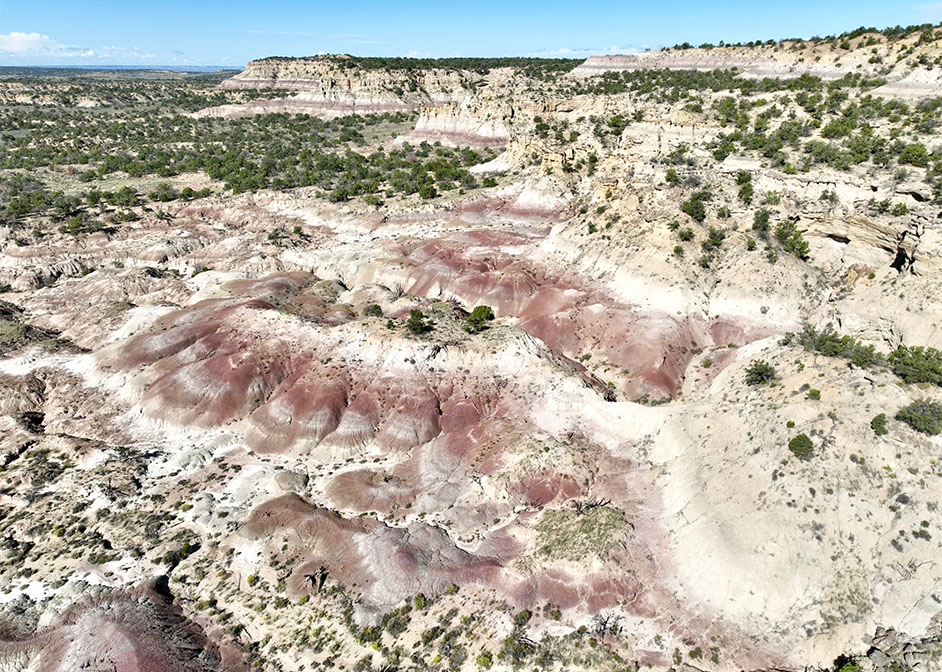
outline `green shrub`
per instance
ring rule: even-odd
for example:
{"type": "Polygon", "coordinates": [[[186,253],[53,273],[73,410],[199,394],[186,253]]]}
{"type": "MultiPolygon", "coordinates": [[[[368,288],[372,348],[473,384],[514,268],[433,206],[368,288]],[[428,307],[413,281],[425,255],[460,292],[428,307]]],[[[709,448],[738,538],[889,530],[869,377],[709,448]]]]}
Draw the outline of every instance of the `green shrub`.
{"type": "Polygon", "coordinates": [[[708,253],[721,246],[726,237],[726,231],[710,226],[707,239],[701,245],[704,251],[708,253]]]}
{"type": "Polygon", "coordinates": [[[163,182],[157,185],[154,191],[149,193],[148,197],[151,201],[168,202],[176,199],[177,195],[175,191],[169,183],[163,182]]]}
{"type": "Polygon", "coordinates": [[[850,154],[836,146],[826,141],[818,140],[811,140],[805,144],[804,149],[810,163],[824,163],[837,170],[845,170],[849,169],[851,165],[850,154]]]}
{"type": "Polygon", "coordinates": [[[712,194],[708,191],[703,190],[693,193],[689,200],[685,201],[682,205],[682,211],[689,216],[699,222],[703,222],[706,217],[706,208],[704,204],[712,199],[712,194]]]}
{"type": "Polygon", "coordinates": [[[425,317],[421,310],[415,309],[410,310],[410,316],[406,322],[406,326],[412,334],[421,334],[431,330],[432,326],[427,322],[425,317]]]}
{"type": "Polygon", "coordinates": [[[764,360],[752,360],[746,370],[746,383],[751,386],[768,384],[777,379],[777,373],[774,367],[764,360]]]}
{"type": "Polygon", "coordinates": [[[382,317],[383,313],[382,309],[379,305],[374,303],[366,306],[363,311],[363,315],[369,317],[382,317]]]}
{"type": "Polygon", "coordinates": [[[532,613],[528,610],[522,610],[515,615],[514,620],[515,625],[519,627],[527,624],[532,617],[532,613]]]}
{"type": "Polygon", "coordinates": [[[706,208],[703,201],[693,198],[684,202],[681,209],[686,214],[698,222],[703,222],[706,217],[706,208]]]}
{"type": "Polygon", "coordinates": [[[804,347],[807,351],[820,353],[827,356],[849,359],[856,366],[863,368],[868,368],[885,365],[886,358],[871,345],[865,345],[858,340],[848,335],[840,335],[829,323],[820,333],[810,325],[805,325],[802,332],[797,335],[788,332],[781,343],[787,345],[795,341],[804,347]]]}
{"type": "Polygon", "coordinates": [[[942,352],[933,348],[913,347],[901,346],[888,355],[888,362],[891,370],[907,383],[929,383],[942,386],[942,352]]]}
{"type": "Polygon", "coordinates": [[[808,390],[806,394],[806,398],[812,400],[821,400],[821,394],[820,390],[812,388],[808,390]]]}
{"type": "Polygon", "coordinates": [[[904,422],[917,431],[930,435],[936,435],[942,432],[942,404],[931,400],[922,399],[913,402],[898,411],[895,418],[904,422]]]}
{"type": "Polygon", "coordinates": [[[69,218],[67,222],[59,227],[59,232],[75,235],[91,233],[103,230],[104,227],[102,223],[96,220],[86,212],[82,212],[75,216],[69,218]]]}
{"type": "Polygon", "coordinates": [[[751,182],[746,183],[741,185],[738,192],[738,196],[743,203],[750,204],[752,203],[754,192],[754,188],[751,182]]]}
{"type": "Polygon", "coordinates": [[[877,436],[883,436],[888,434],[888,429],[886,425],[887,419],[886,414],[882,413],[876,416],[871,420],[870,425],[872,429],[877,436]]]}
{"type": "Polygon", "coordinates": [[[832,120],[821,129],[821,136],[829,139],[833,139],[845,137],[851,133],[857,126],[855,118],[850,117],[839,117],[832,120]]]}
{"type": "Polygon", "coordinates": [[[491,669],[493,662],[492,654],[485,651],[478,655],[475,660],[476,664],[480,667],[486,669],[491,669]]]}
{"type": "Polygon", "coordinates": [[[766,239],[769,229],[769,225],[771,214],[767,208],[762,208],[754,213],[754,219],[752,228],[756,231],[760,238],[766,239]]]}
{"type": "Polygon", "coordinates": [[[677,172],[674,168],[669,168],[666,173],[665,179],[667,183],[672,185],[676,185],[680,183],[680,178],[677,172]]]}
{"type": "Polygon", "coordinates": [[[899,156],[899,163],[903,164],[907,164],[919,167],[927,167],[929,160],[929,153],[924,144],[917,143],[908,145],[902,150],[899,156]]]}
{"type": "Polygon", "coordinates": [[[801,232],[797,228],[794,222],[790,220],[784,220],[775,227],[775,236],[782,245],[784,250],[792,253],[801,260],[807,260],[809,255],[810,249],[809,244],[805,241],[801,232]]]}
{"type": "Polygon", "coordinates": [[[814,454],[813,444],[811,440],[805,433],[801,433],[791,439],[788,444],[789,451],[799,459],[805,461],[809,460],[814,454]]]}
{"type": "Polygon", "coordinates": [[[491,307],[484,305],[480,305],[475,307],[467,319],[464,328],[470,333],[477,333],[483,330],[487,327],[487,322],[495,319],[495,315],[491,307]]]}

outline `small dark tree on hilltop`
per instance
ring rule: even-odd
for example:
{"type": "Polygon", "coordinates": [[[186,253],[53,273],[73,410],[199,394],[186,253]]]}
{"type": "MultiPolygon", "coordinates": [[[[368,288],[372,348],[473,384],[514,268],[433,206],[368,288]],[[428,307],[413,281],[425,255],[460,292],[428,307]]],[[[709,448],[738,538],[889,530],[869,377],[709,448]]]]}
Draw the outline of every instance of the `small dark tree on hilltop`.
{"type": "Polygon", "coordinates": [[[491,321],[495,319],[495,315],[491,307],[484,305],[480,305],[475,307],[469,316],[464,327],[469,333],[477,333],[487,328],[487,322],[491,321]]]}

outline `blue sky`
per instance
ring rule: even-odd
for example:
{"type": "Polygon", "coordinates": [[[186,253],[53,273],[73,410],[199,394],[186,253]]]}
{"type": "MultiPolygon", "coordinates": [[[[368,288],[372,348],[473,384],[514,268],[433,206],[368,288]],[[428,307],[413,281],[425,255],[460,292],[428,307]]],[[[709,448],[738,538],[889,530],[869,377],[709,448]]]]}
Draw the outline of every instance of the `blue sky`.
{"type": "Polygon", "coordinates": [[[912,0],[799,0],[771,2],[760,0],[678,0],[603,2],[596,0],[542,1],[528,0],[400,1],[348,0],[342,3],[313,0],[280,0],[276,2],[237,0],[0,0],[0,65],[100,64],[241,65],[252,59],[272,55],[296,56],[323,53],[418,56],[493,56],[512,55],[581,57],[595,53],[612,53],[677,44],[812,36],[843,32],[861,25],[880,27],[942,21],[942,1],[912,0]]]}

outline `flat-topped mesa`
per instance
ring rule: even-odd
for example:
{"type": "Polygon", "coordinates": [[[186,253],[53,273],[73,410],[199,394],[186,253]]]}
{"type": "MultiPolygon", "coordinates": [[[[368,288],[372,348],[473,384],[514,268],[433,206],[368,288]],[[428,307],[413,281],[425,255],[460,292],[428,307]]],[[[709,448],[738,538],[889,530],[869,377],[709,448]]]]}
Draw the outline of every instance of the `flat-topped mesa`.
{"type": "Polygon", "coordinates": [[[400,97],[422,99],[440,102],[450,100],[451,96],[441,94],[463,89],[469,73],[452,69],[440,68],[395,70],[374,68],[363,68],[345,63],[356,63],[347,56],[323,56],[321,57],[293,58],[272,57],[249,62],[245,70],[221,83],[223,89],[281,89],[298,92],[303,91],[316,91],[375,89],[390,91],[400,97]]]}
{"type": "Polygon", "coordinates": [[[267,100],[256,100],[240,105],[225,105],[201,110],[196,116],[240,117],[274,112],[303,113],[329,118],[344,115],[417,110],[455,104],[463,113],[467,104],[487,100],[497,105],[485,115],[472,114],[476,119],[452,122],[437,113],[421,124],[418,133],[441,134],[443,143],[455,135],[457,144],[496,146],[506,144],[508,131],[495,119],[510,112],[509,101],[527,97],[535,84],[572,68],[575,62],[570,59],[492,58],[414,59],[359,58],[348,56],[320,56],[303,58],[267,58],[250,62],[244,71],[222,82],[220,88],[282,90],[293,95],[267,100]]]}
{"type": "Polygon", "coordinates": [[[297,91],[309,88],[317,88],[319,82],[326,71],[337,71],[336,59],[344,59],[343,55],[329,57],[293,58],[270,57],[250,61],[243,71],[221,82],[220,87],[226,89],[256,89],[267,88],[297,91]]]}
{"type": "Polygon", "coordinates": [[[417,110],[422,107],[466,100],[470,95],[474,73],[445,69],[405,70],[368,69],[344,66],[344,57],[326,56],[309,58],[268,58],[250,62],[244,71],[222,82],[220,86],[226,89],[277,89],[296,94],[282,98],[252,101],[242,105],[225,105],[201,110],[197,115],[233,118],[280,112],[306,114],[328,118],[353,114],[366,114],[417,110]]]}
{"type": "Polygon", "coordinates": [[[790,79],[805,75],[833,81],[849,75],[860,75],[874,79],[884,79],[889,83],[876,91],[879,95],[919,97],[942,93],[942,76],[931,66],[942,54],[939,43],[934,40],[921,40],[918,34],[900,40],[889,40],[880,33],[863,33],[853,38],[840,41],[816,40],[799,40],[759,44],[691,47],[687,46],[617,55],[594,55],[570,72],[570,76],[579,78],[607,73],[665,69],[706,71],[735,69],[742,77],[756,79],[768,77],[790,79]]]}

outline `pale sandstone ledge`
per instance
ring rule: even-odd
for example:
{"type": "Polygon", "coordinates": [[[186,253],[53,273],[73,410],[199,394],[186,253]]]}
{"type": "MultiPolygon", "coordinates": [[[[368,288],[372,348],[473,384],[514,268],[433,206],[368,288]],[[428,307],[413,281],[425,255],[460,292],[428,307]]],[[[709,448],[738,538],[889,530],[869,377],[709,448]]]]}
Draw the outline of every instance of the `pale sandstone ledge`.
{"type": "Polygon", "coordinates": [[[506,146],[511,136],[511,131],[505,118],[513,112],[505,109],[481,109],[481,105],[473,108],[452,103],[441,106],[422,109],[414,130],[405,136],[396,139],[396,143],[440,142],[449,146],[496,147],[506,146]]]}

